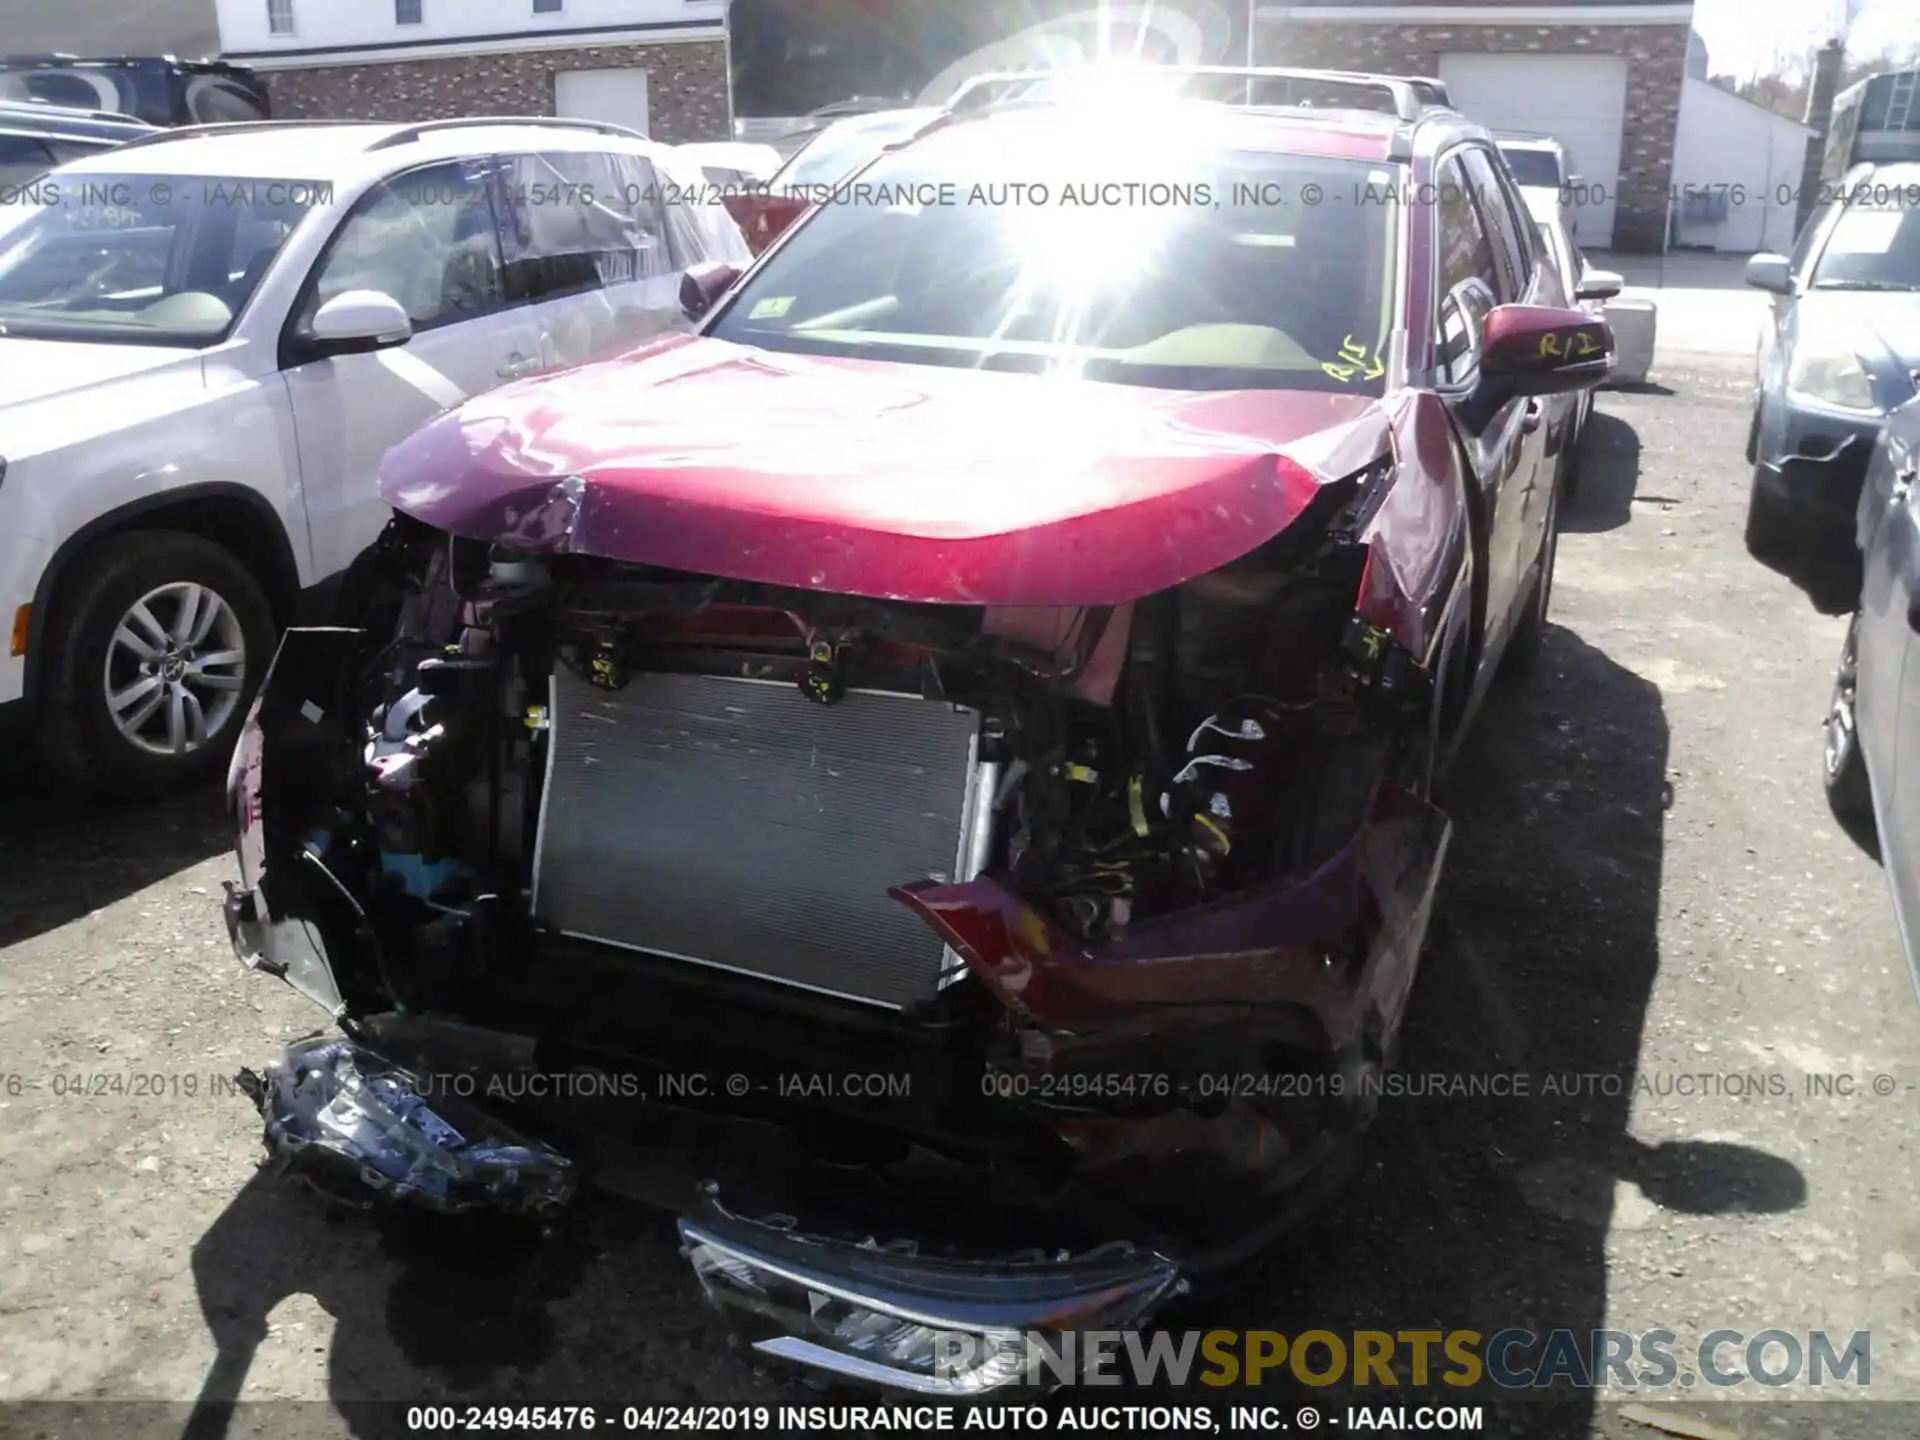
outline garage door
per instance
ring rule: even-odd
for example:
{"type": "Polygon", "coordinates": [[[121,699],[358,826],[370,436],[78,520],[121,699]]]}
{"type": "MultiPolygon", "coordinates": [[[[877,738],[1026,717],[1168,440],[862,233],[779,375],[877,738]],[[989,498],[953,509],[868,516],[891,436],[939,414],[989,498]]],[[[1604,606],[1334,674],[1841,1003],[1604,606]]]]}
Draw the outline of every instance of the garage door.
{"type": "Polygon", "coordinates": [[[559,117],[589,120],[618,124],[649,135],[649,106],[647,72],[640,69],[598,69],[562,72],[555,75],[555,112],[559,117]]]}
{"type": "Polygon", "coordinates": [[[1578,217],[1578,237],[1584,248],[1603,249],[1611,245],[1617,188],[1619,184],[1627,73],[1626,59],[1612,55],[1474,54],[1454,53],[1441,55],[1440,72],[1454,105],[1472,120],[1491,129],[1529,131],[1553,135],[1568,149],[1573,172],[1592,187],[1578,217]]]}

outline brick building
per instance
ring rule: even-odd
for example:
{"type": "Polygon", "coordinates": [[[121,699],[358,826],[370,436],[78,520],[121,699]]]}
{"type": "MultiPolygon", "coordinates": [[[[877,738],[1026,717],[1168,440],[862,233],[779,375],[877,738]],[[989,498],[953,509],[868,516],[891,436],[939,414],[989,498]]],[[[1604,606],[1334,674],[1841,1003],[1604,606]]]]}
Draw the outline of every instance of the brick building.
{"type": "Polygon", "coordinates": [[[1261,3],[1255,50],[1259,63],[1390,71],[1438,76],[1446,82],[1456,106],[1489,127],[1555,134],[1569,149],[1574,168],[1586,187],[1580,217],[1580,240],[1589,247],[1652,252],[1663,248],[1668,228],[1674,157],[1691,32],[1692,4],[1660,0],[1479,0],[1475,4],[1323,0],[1297,5],[1261,3]]]}
{"type": "Polygon", "coordinates": [[[727,0],[216,0],[224,58],[252,67],[267,80],[277,118],[417,120],[484,114],[563,115],[621,123],[668,142],[728,139],[732,128],[726,33],[727,0]]]}

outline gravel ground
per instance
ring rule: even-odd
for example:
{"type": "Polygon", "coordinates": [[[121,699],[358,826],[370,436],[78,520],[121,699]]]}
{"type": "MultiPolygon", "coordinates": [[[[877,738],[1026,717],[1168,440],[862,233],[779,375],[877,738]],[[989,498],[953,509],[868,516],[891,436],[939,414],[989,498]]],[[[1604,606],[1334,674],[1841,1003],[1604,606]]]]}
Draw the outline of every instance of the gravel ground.
{"type": "MultiPolygon", "coordinates": [[[[1748,367],[1730,357],[1670,358],[1651,391],[1602,396],[1580,497],[1565,520],[1553,637],[1532,687],[1500,696],[1456,775],[1458,837],[1400,1060],[1406,1076],[1524,1076],[1525,1095],[1389,1097],[1359,1175],[1325,1215],[1231,1300],[1212,1302],[1173,1323],[1272,1328],[1669,1328],[1687,1346],[1712,1328],[1872,1330],[1874,1398],[1920,1402],[1920,1229],[1911,1200],[1920,1164],[1920,1016],[1897,950],[1883,878],[1829,820],[1818,786],[1819,724],[1842,631],[1742,553],[1748,367]],[[1809,1093],[1810,1077],[1854,1076],[1855,1094],[1809,1093]]],[[[220,883],[234,874],[216,794],[128,807],[76,808],[16,756],[0,765],[0,1398],[328,1400],[313,1428],[343,1434],[360,1423],[333,1408],[363,1399],[789,1401],[809,1394],[730,1355],[659,1215],[609,1198],[592,1200],[560,1241],[535,1249],[512,1233],[325,1218],[313,1198],[255,1170],[258,1121],[226,1082],[320,1020],[289,992],[234,965],[219,918],[220,883]],[[98,1076],[99,1094],[54,1091],[98,1076]]],[[[1576,1396],[1515,1426],[1514,1434],[1649,1434],[1618,1411],[1576,1396]]],[[[1747,1391],[1768,1407],[1696,1409],[1733,1436],[1760,1435],[1801,1391],[1747,1391]]],[[[1876,1407],[1861,1434],[1916,1433],[1915,1414],[1876,1407]]],[[[1670,1391],[1641,1402],[1675,1412],[1701,1396],[1670,1391]]]]}

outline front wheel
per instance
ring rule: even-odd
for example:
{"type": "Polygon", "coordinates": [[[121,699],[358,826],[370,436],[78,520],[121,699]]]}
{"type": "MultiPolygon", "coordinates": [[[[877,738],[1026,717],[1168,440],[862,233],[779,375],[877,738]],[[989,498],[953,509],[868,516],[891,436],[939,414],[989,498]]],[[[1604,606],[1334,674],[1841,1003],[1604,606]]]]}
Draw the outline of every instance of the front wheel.
{"type": "Polygon", "coordinates": [[[1873,813],[1870,783],[1858,736],[1856,693],[1857,688],[1859,616],[1857,612],[1849,627],[1837,671],[1831,704],[1826,722],[1822,777],[1830,809],[1844,832],[1867,852],[1878,856],[1878,839],[1873,813]]]}
{"type": "Polygon", "coordinates": [[[1570,501],[1576,498],[1580,484],[1582,459],[1581,449],[1591,411],[1591,395],[1583,393],[1576,404],[1560,457],[1560,486],[1562,494],[1570,501]]]}
{"type": "Polygon", "coordinates": [[[275,630],[268,600],[249,570],[226,549],[197,536],[150,530],[114,536],[88,554],[58,604],[48,634],[53,647],[39,725],[43,756],[70,784],[99,793],[146,794],[173,789],[223,770],[271,654],[275,630]]]}

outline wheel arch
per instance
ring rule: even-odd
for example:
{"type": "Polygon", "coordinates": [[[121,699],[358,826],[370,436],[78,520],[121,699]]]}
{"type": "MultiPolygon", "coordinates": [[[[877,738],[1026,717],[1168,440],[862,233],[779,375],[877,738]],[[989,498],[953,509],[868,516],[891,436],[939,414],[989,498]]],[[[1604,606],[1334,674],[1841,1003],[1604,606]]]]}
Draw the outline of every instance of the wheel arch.
{"type": "Polygon", "coordinates": [[[47,637],[64,586],[92,550],[103,541],[134,530],[168,530],[198,536],[229,551],[254,574],[267,595],[276,625],[286,624],[294,609],[300,590],[299,569],[292,542],[279,515],[262,495],[241,485],[215,482],[179,487],[117,507],[80,527],[57,549],[42,574],[33,598],[28,634],[25,698],[31,702],[38,696],[48,659],[47,637]]]}

